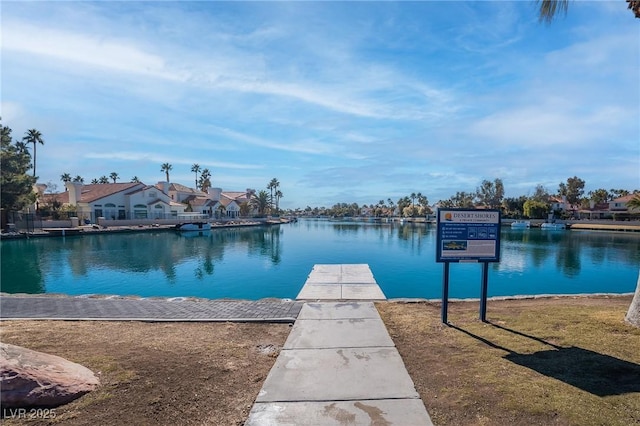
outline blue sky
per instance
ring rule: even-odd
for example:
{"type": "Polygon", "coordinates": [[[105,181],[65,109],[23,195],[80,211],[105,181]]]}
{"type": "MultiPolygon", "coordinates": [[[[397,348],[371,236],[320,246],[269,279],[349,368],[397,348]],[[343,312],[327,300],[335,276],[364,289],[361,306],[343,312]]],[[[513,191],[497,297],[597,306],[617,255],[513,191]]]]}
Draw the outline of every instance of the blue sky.
{"type": "Polygon", "coordinates": [[[474,191],[483,179],[502,178],[507,197],[531,194],[538,183],[555,193],[559,183],[575,175],[586,181],[586,189],[640,189],[640,23],[621,0],[570,3],[569,13],[548,26],[538,22],[535,2],[84,2],[2,2],[1,120],[19,137],[29,128],[41,130],[46,144],[37,148],[39,182],[55,182],[61,191],[60,174],[80,175],[87,181],[116,171],[124,182],[136,176],[149,185],[164,179],[161,163],[172,163],[171,181],[193,186],[195,176],[190,170],[193,163],[211,169],[213,185],[227,190],[262,189],[276,176],[284,195],[280,207],[330,206],[338,202],[368,204],[421,191],[432,203],[461,191],[474,191]]]}

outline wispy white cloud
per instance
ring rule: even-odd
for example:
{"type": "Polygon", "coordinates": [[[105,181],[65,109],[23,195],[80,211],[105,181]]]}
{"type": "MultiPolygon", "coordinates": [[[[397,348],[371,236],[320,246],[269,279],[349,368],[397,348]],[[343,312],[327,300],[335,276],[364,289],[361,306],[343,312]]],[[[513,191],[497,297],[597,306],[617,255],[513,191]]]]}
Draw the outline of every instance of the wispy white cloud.
{"type": "MultiPolygon", "coordinates": [[[[130,161],[145,161],[160,164],[166,162],[173,164],[191,165],[200,161],[198,158],[184,158],[173,156],[169,158],[165,155],[146,152],[124,151],[118,152],[85,152],[82,157],[89,159],[111,160],[130,161]]],[[[233,163],[214,161],[208,161],[207,164],[214,167],[228,169],[260,169],[264,166],[255,164],[233,163]]]]}

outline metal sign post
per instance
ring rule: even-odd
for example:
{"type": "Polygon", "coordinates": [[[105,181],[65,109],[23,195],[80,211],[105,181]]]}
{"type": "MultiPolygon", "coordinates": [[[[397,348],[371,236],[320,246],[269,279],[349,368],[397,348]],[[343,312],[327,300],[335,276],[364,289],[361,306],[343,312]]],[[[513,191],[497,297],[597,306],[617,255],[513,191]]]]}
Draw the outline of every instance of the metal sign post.
{"type": "Polygon", "coordinates": [[[488,283],[488,262],[500,262],[500,227],[501,219],[500,210],[457,209],[440,209],[437,216],[436,262],[444,263],[443,292],[441,318],[443,323],[447,323],[449,280],[449,263],[454,262],[476,263],[480,262],[483,264],[480,308],[480,320],[486,323],[486,307],[488,283]]]}

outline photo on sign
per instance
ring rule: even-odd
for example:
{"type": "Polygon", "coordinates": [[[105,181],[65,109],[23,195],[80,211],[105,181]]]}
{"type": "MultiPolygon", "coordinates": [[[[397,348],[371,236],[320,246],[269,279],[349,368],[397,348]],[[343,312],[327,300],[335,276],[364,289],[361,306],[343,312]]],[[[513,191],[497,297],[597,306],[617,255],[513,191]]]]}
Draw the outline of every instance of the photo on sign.
{"type": "Polygon", "coordinates": [[[443,247],[443,251],[456,251],[467,250],[467,241],[465,240],[453,240],[449,241],[445,240],[444,239],[442,249],[443,247]]]}

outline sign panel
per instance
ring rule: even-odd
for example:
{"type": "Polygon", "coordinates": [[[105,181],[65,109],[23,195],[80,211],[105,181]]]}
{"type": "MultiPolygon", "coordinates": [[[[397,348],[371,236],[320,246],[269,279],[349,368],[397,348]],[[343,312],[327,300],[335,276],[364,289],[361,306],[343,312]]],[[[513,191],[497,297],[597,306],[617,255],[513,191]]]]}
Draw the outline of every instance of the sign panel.
{"type": "Polygon", "coordinates": [[[437,219],[437,237],[436,262],[500,262],[500,223],[501,219],[499,210],[453,209],[439,209],[437,219]]]}

